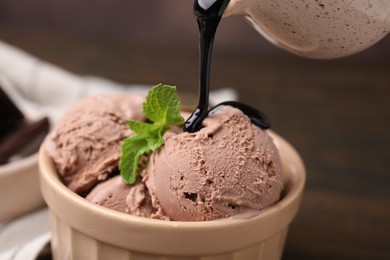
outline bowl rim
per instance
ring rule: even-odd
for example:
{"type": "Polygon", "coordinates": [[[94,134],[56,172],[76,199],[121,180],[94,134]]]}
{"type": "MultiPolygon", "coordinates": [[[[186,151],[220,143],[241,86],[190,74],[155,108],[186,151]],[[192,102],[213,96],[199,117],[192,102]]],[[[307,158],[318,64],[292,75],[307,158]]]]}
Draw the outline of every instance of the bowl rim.
{"type": "Polygon", "coordinates": [[[29,155],[20,159],[1,165],[0,166],[0,178],[3,176],[8,176],[6,175],[12,174],[16,172],[20,172],[33,167],[38,167],[38,161],[39,153],[38,151],[31,154],[29,155]]]}

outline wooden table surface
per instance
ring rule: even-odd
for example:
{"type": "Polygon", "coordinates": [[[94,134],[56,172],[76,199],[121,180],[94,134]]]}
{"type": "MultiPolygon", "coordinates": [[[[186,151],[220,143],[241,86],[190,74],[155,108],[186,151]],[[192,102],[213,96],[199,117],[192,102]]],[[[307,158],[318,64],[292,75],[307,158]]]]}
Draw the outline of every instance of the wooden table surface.
{"type": "MultiPolygon", "coordinates": [[[[240,100],[258,108],[270,116],[273,129],[292,143],[302,156],[307,168],[307,182],[301,208],[298,215],[291,225],[283,259],[390,259],[390,104],[390,57],[378,55],[373,59],[370,51],[347,58],[329,61],[315,61],[296,57],[283,51],[266,54],[241,51],[223,52],[215,50],[213,58],[212,89],[231,87],[239,92],[240,100]]],[[[160,82],[178,86],[179,93],[197,93],[198,71],[197,49],[183,49],[173,46],[138,46],[106,40],[97,40],[81,36],[67,35],[62,32],[12,26],[0,23],[0,38],[45,60],[75,73],[103,76],[124,83],[156,84],[160,82]]]]}

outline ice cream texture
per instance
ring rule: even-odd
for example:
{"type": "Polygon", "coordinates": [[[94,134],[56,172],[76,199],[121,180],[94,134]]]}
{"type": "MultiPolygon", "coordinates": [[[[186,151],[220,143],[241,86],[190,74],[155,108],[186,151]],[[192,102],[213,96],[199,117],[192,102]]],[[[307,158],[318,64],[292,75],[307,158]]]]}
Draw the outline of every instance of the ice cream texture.
{"type": "Polygon", "coordinates": [[[121,176],[118,175],[98,185],[87,195],[86,199],[94,203],[111,209],[141,217],[153,218],[156,211],[152,205],[150,195],[145,185],[142,181],[138,181],[133,185],[129,185],[124,182],[121,176]]]}
{"type": "Polygon", "coordinates": [[[144,167],[140,167],[137,181],[131,185],[126,184],[120,176],[109,177],[116,174],[121,152],[121,144],[124,138],[132,134],[125,122],[129,119],[145,121],[145,117],[141,114],[144,96],[100,96],[86,99],[77,104],[66,114],[46,140],[45,146],[64,184],[93,203],[125,213],[143,217],[177,221],[204,221],[232,216],[243,213],[259,211],[276,203],[280,198],[283,187],[283,179],[280,158],[276,147],[268,132],[252,124],[248,117],[236,108],[225,106],[204,120],[202,129],[194,133],[182,132],[181,128],[173,127],[164,134],[164,144],[147,159],[144,167]]]}
{"type": "Polygon", "coordinates": [[[275,144],[267,132],[252,124],[247,116],[235,108],[226,106],[204,120],[202,129],[194,133],[176,133],[168,132],[164,136],[165,142],[164,147],[152,155],[145,175],[146,183],[152,197],[153,206],[160,210],[172,220],[189,221],[196,221],[211,220],[231,216],[249,211],[260,210],[272,205],[278,201],[283,187],[281,163],[275,144]]]}
{"type": "Polygon", "coordinates": [[[125,121],[129,119],[144,120],[141,105],[144,101],[144,97],[136,95],[100,95],[85,99],[75,104],[64,116],[58,123],[55,128],[46,139],[45,146],[56,167],[58,173],[63,182],[73,191],[84,196],[98,183],[105,180],[117,170],[120,154],[122,140],[132,133],[125,121]]]}

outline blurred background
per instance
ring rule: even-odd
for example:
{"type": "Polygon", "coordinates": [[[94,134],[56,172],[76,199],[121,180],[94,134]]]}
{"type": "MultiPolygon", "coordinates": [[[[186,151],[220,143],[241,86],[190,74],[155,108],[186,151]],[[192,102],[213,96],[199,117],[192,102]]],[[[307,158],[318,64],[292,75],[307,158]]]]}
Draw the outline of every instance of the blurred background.
{"type": "MultiPolygon", "coordinates": [[[[238,92],[240,100],[262,110],[271,118],[273,129],[292,143],[302,155],[307,168],[308,178],[301,210],[291,226],[285,252],[284,259],[390,259],[390,223],[390,174],[389,169],[390,151],[390,36],[384,39],[368,50],[350,57],[333,60],[310,60],[295,56],[270,44],[253,29],[243,17],[229,17],[222,21],[218,30],[214,47],[211,80],[212,89],[233,88],[238,92]]],[[[40,58],[80,75],[97,75],[120,82],[152,85],[160,82],[177,86],[182,95],[196,96],[198,81],[198,29],[192,14],[193,0],[169,0],[130,1],[122,0],[70,0],[64,1],[42,0],[0,0],[0,39],[18,47],[40,58]]]]}

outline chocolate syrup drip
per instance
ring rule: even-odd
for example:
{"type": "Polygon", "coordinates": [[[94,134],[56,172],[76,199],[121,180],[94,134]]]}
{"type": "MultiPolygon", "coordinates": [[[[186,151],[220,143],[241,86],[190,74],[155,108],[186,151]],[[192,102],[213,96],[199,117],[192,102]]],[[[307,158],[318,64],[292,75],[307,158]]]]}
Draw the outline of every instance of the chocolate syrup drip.
{"type": "Polygon", "coordinates": [[[202,122],[208,115],[217,111],[222,106],[229,105],[237,108],[247,115],[254,124],[264,129],[271,127],[269,121],[264,114],[249,106],[235,101],[230,101],[219,104],[210,110],[208,110],[209,102],[210,78],[211,58],[212,50],[215,34],[223,13],[230,0],[195,0],[194,7],[194,15],[198,24],[200,35],[200,83],[199,102],[196,109],[185,123],[184,127],[184,131],[189,132],[197,132],[202,126],[202,122]]]}

